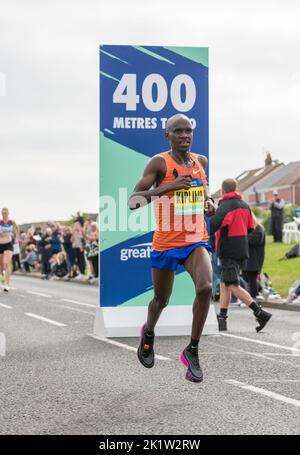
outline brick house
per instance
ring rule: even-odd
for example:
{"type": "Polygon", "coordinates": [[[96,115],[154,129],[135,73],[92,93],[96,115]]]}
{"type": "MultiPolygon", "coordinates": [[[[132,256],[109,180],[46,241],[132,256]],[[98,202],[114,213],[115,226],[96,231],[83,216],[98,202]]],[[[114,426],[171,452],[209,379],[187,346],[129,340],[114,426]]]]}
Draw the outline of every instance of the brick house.
{"type": "MultiPolygon", "coordinates": [[[[280,197],[284,199],[287,204],[295,204],[300,206],[300,161],[290,163],[286,165],[277,161],[273,161],[269,153],[265,161],[265,166],[260,168],[245,171],[236,177],[239,189],[245,201],[251,206],[259,206],[263,207],[268,205],[268,202],[272,200],[274,190],[278,191],[280,197]]],[[[211,196],[218,201],[220,197],[220,190],[211,196]]]]}

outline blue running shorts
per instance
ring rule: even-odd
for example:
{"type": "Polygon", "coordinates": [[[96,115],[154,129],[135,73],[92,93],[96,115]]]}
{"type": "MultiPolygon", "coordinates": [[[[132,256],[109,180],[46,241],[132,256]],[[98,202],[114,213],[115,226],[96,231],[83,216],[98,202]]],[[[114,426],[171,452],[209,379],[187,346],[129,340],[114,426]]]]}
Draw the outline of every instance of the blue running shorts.
{"type": "Polygon", "coordinates": [[[182,247],[172,249],[163,251],[158,251],[152,250],[150,254],[151,264],[151,268],[162,269],[167,269],[171,270],[176,271],[177,267],[183,264],[183,263],[192,252],[197,248],[201,246],[206,248],[208,251],[212,251],[209,242],[199,242],[194,244],[182,247]]]}

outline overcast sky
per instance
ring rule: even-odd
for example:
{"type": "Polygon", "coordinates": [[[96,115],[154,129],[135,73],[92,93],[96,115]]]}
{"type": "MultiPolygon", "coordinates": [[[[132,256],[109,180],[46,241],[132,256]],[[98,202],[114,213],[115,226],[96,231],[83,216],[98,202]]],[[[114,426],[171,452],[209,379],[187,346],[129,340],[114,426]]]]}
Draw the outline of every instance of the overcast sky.
{"type": "MultiPolygon", "coordinates": [[[[72,0],[18,0],[0,0],[0,72],[6,75],[6,96],[0,96],[0,207],[8,206],[14,219],[19,223],[38,220],[67,218],[78,209],[95,213],[98,208],[98,44],[129,44],[205,46],[210,47],[210,138],[211,190],[216,190],[224,177],[235,176],[245,169],[260,166],[263,162],[266,150],[270,150],[274,158],[287,162],[300,159],[300,5],[297,0],[281,1],[154,0],[150,2],[141,0],[72,0]]],[[[3,78],[0,74],[0,95],[3,95],[3,78]]]]}

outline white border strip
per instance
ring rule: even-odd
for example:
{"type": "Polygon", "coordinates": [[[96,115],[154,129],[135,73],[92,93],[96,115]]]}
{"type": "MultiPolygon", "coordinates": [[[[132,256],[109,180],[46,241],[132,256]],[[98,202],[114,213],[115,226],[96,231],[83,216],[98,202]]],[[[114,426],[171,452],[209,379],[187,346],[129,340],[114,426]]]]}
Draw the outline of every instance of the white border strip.
{"type": "Polygon", "coordinates": [[[33,313],[25,313],[25,315],[26,315],[33,318],[49,323],[56,326],[62,327],[66,327],[66,324],[61,323],[44,317],[37,315],[33,313]]]}
{"type": "MultiPolygon", "coordinates": [[[[121,343],[110,339],[98,337],[94,335],[91,336],[96,339],[107,343],[110,344],[132,351],[136,353],[137,349],[136,347],[132,347],[132,346],[121,343]]],[[[171,359],[170,358],[155,354],[155,359],[167,361],[171,361],[171,359]]]]}
{"type": "Polygon", "coordinates": [[[223,382],[239,387],[243,389],[249,390],[256,393],[263,395],[288,404],[291,404],[297,407],[300,407],[300,400],[293,399],[277,393],[273,392],[257,387],[250,385],[234,380],[226,380],[223,382]]]}
{"type": "Polygon", "coordinates": [[[227,337],[229,337],[243,340],[248,341],[259,344],[273,347],[278,348],[289,350],[295,352],[299,352],[300,354],[300,349],[295,348],[293,347],[276,344],[268,342],[266,342],[250,338],[239,336],[231,334],[225,334],[220,332],[220,335],[227,337]]]}

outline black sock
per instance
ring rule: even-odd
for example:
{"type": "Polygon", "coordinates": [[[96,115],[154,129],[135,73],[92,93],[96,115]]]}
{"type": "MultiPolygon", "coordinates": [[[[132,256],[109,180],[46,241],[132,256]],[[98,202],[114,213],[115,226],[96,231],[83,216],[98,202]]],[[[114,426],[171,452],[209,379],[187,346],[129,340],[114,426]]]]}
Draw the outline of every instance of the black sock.
{"type": "Polygon", "coordinates": [[[187,348],[190,352],[196,352],[198,349],[199,340],[194,340],[196,339],[191,338],[190,343],[187,348]]]}
{"type": "Polygon", "coordinates": [[[146,329],[144,333],[145,335],[151,338],[152,337],[154,337],[154,331],[149,331],[151,330],[146,329]]]}
{"type": "Polygon", "coordinates": [[[227,317],[227,313],[228,309],[226,308],[220,308],[220,315],[224,317],[227,317]]]}
{"type": "Polygon", "coordinates": [[[260,307],[257,303],[253,301],[249,306],[249,308],[251,308],[254,313],[258,310],[260,309],[260,307]]]}

